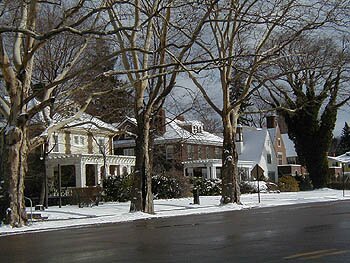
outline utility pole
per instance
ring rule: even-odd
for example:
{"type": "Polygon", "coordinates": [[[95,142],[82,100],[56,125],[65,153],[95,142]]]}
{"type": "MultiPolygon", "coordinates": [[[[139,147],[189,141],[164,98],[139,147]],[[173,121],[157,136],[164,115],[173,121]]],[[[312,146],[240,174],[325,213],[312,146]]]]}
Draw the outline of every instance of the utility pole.
{"type": "Polygon", "coordinates": [[[44,205],[47,210],[48,207],[48,177],[46,169],[47,158],[48,142],[46,141],[45,140],[44,147],[43,159],[44,163],[44,176],[45,192],[44,205]]]}
{"type": "Polygon", "coordinates": [[[62,200],[61,189],[62,191],[61,186],[61,166],[62,165],[58,164],[58,186],[59,190],[58,188],[59,192],[59,208],[61,208],[62,204],[62,200]]]}

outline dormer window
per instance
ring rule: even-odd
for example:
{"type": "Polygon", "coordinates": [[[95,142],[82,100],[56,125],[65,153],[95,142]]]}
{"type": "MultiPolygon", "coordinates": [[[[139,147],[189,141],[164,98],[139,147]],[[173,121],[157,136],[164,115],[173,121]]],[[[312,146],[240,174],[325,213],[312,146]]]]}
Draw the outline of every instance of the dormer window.
{"type": "Polygon", "coordinates": [[[192,125],[192,133],[194,134],[198,133],[202,133],[203,129],[204,128],[200,125],[192,125]]]}

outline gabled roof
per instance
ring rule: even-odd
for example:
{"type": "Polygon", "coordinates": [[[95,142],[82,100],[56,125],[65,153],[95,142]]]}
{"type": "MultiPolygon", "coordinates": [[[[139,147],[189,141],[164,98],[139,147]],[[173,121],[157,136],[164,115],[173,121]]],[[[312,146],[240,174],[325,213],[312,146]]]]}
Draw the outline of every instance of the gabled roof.
{"type": "Polygon", "coordinates": [[[137,125],[137,122],[135,118],[130,117],[126,116],[126,118],[125,116],[121,123],[118,124],[117,127],[118,128],[122,127],[124,124],[128,122],[135,126],[137,125]]]}
{"type": "MultiPolygon", "coordinates": [[[[223,139],[211,133],[204,131],[196,133],[192,133],[188,131],[183,127],[186,125],[204,125],[198,121],[186,121],[174,120],[166,117],[166,130],[164,134],[158,135],[155,139],[155,143],[159,144],[173,142],[183,142],[195,144],[204,144],[222,146],[223,139]]],[[[118,128],[122,127],[126,123],[132,124],[136,126],[136,118],[126,117],[118,126],[118,128]]]]}
{"type": "Polygon", "coordinates": [[[222,147],[223,139],[213,134],[203,130],[202,132],[194,133],[189,132],[181,126],[189,124],[196,125],[202,125],[202,123],[198,121],[193,121],[189,122],[189,121],[184,122],[179,120],[172,120],[166,117],[166,130],[164,134],[156,138],[155,141],[159,143],[164,143],[167,141],[183,141],[188,143],[199,144],[203,144],[218,145],[222,147]]]}
{"type": "Polygon", "coordinates": [[[267,140],[268,134],[267,129],[260,129],[245,127],[243,127],[243,149],[241,153],[238,157],[239,160],[248,161],[253,161],[257,163],[260,161],[262,153],[264,148],[265,142],[267,140]]]}
{"type": "MultiPolygon", "coordinates": [[[[99,119],[89,114],[85,113],[83,113],[80,117],[74,120],[67,125],[67,127],[77,128],[81,129],[94,131],[103,130],[105,131],[114,132],[118,131],[118,129],[114,127],[114,126],[99,119]]],[[[57,120],[58,116],[57,117],[56,115],[55,120],[57,120]]]]}
{"type": "Polygon", "coordinates": [[[282,139],[284,143],[286,150],[286,157],[296,157],[297,155],[295,148],[295,146],[292,140],[290,140],[288,134],[282,134],[282,139]]]}

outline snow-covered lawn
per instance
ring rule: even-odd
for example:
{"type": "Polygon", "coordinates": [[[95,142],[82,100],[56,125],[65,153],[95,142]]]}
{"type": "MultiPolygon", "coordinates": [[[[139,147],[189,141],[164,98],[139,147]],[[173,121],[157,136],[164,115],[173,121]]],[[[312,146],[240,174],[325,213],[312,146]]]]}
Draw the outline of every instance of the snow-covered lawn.
{"type": "Polygon", "coordinates": [[[13,234],[28,231],[42,231],[72,227],[78,227],[95,224],[123,222],[141,219],[145,219],[161,217],[167,217],[183,215],[222,212],[227,211],[284,205],[326,201],[345,200],[350,200],[350,191],[345,191],[345,197],[343,197],[343,192],[339,190],[325,189],[303,192],[275,193],[261,193],[261,204],[258,203],[258,194],[242,194],[241,199],[243,205],[232,205],[219,206],[220,196],[200,197],[200,205],[192,205],[193,198],[187,198],[163,200],[155,200],[155,215],[151,215],[139,212],[135,213],[129,213],[129,202],[121,203],[113,202],[100,204],[99,206],[79,208],[78,206],[50,207],[40,214],[44,217],[48,217],[48,220],[38,221],[34,221],[31,225],[20,228],[12,228],[8,226],[4,226],[0,227],[0,235],[13,234]]]}

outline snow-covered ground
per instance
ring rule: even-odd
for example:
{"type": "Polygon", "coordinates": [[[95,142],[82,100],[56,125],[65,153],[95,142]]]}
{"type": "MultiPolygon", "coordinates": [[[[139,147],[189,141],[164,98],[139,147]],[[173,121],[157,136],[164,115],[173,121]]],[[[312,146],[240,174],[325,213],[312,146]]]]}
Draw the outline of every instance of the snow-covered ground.
{"type": "Polygon", "coordinates": [[[99,206],[79,208],[78,206],[50,207],[40,214],[44,217],[48,217],[48,219],[40,221],[35,221],[31,224],[22,228],[12,228],[8,226],[0,226],[0,235],[16,234],[17,233],[30,231],[45,231],[70,227],[78,227],[95,224],[123,222],[141,219],[148,219],[153,218],[195,214],[211,213],[255,208],[316,202],[342,200],[350,200],[350,191],[345,191],[345,197],[343,197],[343,192],[339,190],[324,189],[301,192],[275,193],[261,193],[261,203],[258,203],[258,194],[243,194],[241,197],[242,205],[231,204],[231,205],[220,206],[220,196],[200,197],[200,205],[192,205],[193,198],[187,198],[163,200],[155,200],[155,215],[151,215],[139,212],[135,213],[129,213],[129,202],[121,203],[113,202],[100,204],[99,206]]]}

